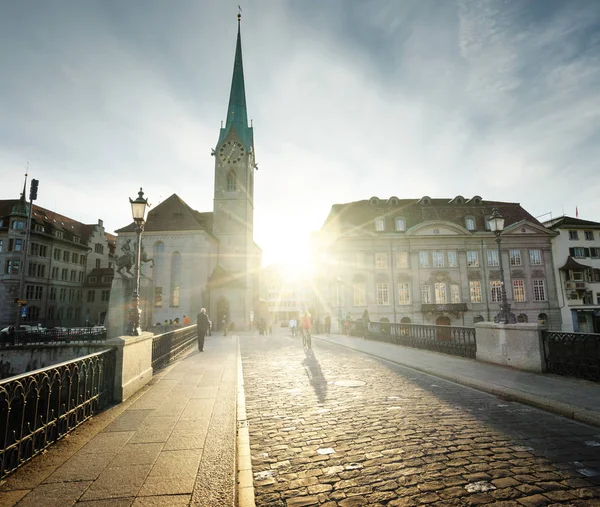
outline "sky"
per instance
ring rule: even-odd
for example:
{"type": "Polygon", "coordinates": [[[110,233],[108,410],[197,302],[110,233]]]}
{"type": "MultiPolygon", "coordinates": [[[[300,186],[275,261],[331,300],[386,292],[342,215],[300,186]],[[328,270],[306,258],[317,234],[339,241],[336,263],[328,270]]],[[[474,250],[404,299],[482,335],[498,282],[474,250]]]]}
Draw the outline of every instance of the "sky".
{"type": "MultiPolygon", "coordinates": [[[[310,232],[321,228],[333,204],[394,195],[400,198],[480,196],[485,200],[517,202],[541,220],[566,214],[600,222],[600,2],[593,0],[269,0],[242,1],[242,40],[248,114],[253,120],[258,170],[255,181],[255,240],[263,250],[263,264],[307,258],[310,232]]],[[[198,0],[52,0],[0,2],[0,199],[19,198],[27,162],[30,177],[40,180],[37,204],[87,224],[102,219],[109,233],[132,222],[128,197],[135,198],[140,185],[153,206],[175,193],[197,211],[212,211],[215,147],[226,112],[232,75],[239,2],[198,0]]]]}

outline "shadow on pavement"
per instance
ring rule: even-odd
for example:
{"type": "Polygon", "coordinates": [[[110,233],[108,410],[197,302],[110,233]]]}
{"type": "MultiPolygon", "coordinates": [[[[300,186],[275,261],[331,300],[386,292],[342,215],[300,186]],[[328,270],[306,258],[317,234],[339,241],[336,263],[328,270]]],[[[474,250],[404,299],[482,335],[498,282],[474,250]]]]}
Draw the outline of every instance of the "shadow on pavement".
{"type": "Polygon", "coordinates": [[[303,361],[303,365],[305,369],[311,385],[317,397],[320,404],[324,404],[327,393],[327,382],[324,376],[320,365],[312,349],[310,348],[304,350],[305,354],[305,358],[303,361]]]}

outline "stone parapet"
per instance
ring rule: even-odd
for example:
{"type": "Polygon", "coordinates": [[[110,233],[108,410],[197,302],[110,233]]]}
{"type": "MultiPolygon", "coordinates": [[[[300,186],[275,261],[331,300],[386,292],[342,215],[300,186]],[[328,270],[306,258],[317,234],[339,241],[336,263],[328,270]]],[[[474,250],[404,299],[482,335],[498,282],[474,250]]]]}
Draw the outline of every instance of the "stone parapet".
{"type": "Polygon", "coordinates": [[[546,327],[539,324],[498,324],[490,322],[475,323],[477,348],[476,360],[508,366],[528,371],[541,373],[545,371],[545,365],[541,332],[546,327]]]}
{"type": "Polygon", "coordinates": [[[152,362],[152,351],[153,333],[147,332],[143,332],[138,336],[120,336],[106,341],[105,345],[116,348],[117,354],[115,372],[114,397],[117,402],[123,401],[133,394],[150,381],[153,375],[152,362]]]}

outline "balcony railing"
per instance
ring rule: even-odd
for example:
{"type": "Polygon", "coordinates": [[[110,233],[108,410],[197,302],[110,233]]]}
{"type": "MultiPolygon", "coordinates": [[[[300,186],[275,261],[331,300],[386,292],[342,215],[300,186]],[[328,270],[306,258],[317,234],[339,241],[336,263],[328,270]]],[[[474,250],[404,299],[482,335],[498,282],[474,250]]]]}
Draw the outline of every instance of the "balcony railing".
{"type": "Polygon", "coordinates": [[[197,325],[193,325],[167,332],[153,337],[152,350],[152,365],[154,372],[165,366],[170,362],[185,352],[197,342],[197,325]]]}
{"type": "Polygon", "coordinates": [[[80,342],[98,342],[105,341],[107,337],[107,332],[105,328],[77,328],[73,329],[65,328],[46,329],[33,327],[31,329],[0,333],[0,346],[31,345],[80,342]]]}
{"type": "Polygon", "coordinates": [[[0,381],[0,473],[0,479],[45,450],[49,446],[101,410],[112,403],[115,365],[115,352],[113,348],[102,351],[59,364],[6,379],[0,381]]]}
{"type": "Polygon", "coordinates": [[[545,363],[548,373],[573,376],[599,382],[600,378],[600,334],[576,333],[549,331],[542,331],[545,363]]]}

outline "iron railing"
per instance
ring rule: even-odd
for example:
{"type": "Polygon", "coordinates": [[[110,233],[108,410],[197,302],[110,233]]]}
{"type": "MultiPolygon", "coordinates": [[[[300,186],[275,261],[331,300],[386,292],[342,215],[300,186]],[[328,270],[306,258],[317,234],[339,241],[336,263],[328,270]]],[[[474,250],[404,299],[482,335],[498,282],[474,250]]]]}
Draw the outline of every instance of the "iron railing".
{"type": "MultiPolygon", "coordinates": [[[[459,356],[472,358],[476,358],[476,337],[475,328],[452,326],[394,323],[378,322],[370,322],[366,336],[370,339],[417,348],[425,349],[459,356]]],[[[363,323],[359,321],[350,321],[350,334],[357,336],[365,336],[363,323]]]]}
{"type": "Polygon", "coordinates": [[[600,334],[594,334],[543,330],[542,335],[546,372],[571,376],[600,382],[600,334]]]}
{"type": "Polygon", "coordinates": [[[59,364],[6,379],[0,381],[0,479],[45,450],[49,446],[111,403],[113,399],[115,360],[115,349],[109,349],[59,364]]]}
{"type": "Polygon", "coordinates": [[[107,332],[105,328],[79,328],[71,329],[65,328],[43,329],[38,329],[34,327],[28,330],[21,330],[9,332],[4,332],[0,334],[0,346],[30,345],[58,343],[87,342],[94,342],[105,341],[107,337],[107,332]]]}
{"type": "Polygon", "coordinates": [[[152,366],[154,371],[163,367],[183,353],[197,342],[197,335],[196,324],[154,336],[152,346],[152,366]]]}

